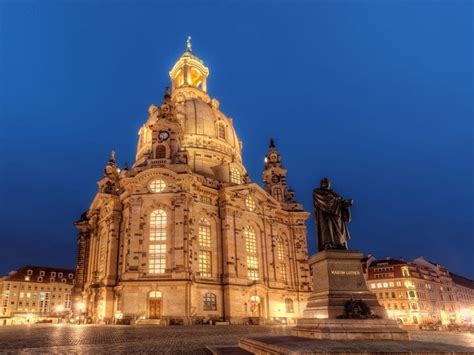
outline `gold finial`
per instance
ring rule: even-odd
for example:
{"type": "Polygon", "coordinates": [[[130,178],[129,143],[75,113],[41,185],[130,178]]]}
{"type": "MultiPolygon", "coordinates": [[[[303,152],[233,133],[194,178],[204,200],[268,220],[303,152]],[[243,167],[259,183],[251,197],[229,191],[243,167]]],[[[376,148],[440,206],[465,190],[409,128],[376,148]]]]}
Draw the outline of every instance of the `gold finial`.
{"type": "Polygon", "coordinates": [[[187,41],[187,49],[188,51],[192,51],[191,42],[191,36],[188,36],[187,41]]]}

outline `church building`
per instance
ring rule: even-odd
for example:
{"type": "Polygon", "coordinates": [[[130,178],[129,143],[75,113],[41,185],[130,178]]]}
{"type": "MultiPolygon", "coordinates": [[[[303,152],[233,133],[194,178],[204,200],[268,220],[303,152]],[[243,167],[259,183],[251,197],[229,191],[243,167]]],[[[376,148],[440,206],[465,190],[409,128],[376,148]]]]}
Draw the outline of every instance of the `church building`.
{"type": "Polygon", "coordinates": [[[286,171],[274,142],[270,141],[263,172],[263,187],[251,181],[242,160],[242,143],[233,126],[233,119],[220,112],[218,100],[209,96],[207,89],[209,70],[194,52],[188,39],[187,48],[170,71],[171,90],[167,88],[160,106],[150,105],[148,118],[139,131],[135,163],[130,167],[119,168],[113,151],[104,169],[104,176],[98,183],[98,191],[89,208],[75,224],[78,230],[77,245],[78,249],[74,296],[76,314],[95,323],[129,320],[139,323],[191,324],[209,320],[227,321],[233,324],[274,321],[291,322],[302,315],[310,290],[311,280],[308,263],[305,220],[310,216],[295,199],[294,192],[287,188],[286,171]]]}

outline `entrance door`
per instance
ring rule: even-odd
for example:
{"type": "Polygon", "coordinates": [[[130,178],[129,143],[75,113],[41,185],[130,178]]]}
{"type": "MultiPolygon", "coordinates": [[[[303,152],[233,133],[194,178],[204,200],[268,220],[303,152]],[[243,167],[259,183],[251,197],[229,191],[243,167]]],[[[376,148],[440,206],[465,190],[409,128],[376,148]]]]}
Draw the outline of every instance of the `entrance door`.
{"type": "Polygon", "coordinates": [[[161,299],[157,298],[150,298],[149,301],[149,318],[152,319],[159,319],[161,314],[161,299]]]}

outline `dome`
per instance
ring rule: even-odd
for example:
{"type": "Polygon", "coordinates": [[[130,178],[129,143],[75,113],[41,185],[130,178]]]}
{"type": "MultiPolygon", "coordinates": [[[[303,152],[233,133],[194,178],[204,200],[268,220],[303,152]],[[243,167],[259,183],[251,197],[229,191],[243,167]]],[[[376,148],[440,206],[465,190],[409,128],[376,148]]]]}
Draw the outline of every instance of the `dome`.
{"type": "Polygon", "coordinates": [[[206,175],[213,175],[212,168],[220,164],[233,162],[241,166],[243,171],[241,152],[241,143],[236,133],[231,119],[227,117],[215,107],[199,98],[188,98],[176,106],[177,112],[182,115],[181,122],[184,133],[182,147],[190,153],[194,162],[195,170],[206,175]]]}

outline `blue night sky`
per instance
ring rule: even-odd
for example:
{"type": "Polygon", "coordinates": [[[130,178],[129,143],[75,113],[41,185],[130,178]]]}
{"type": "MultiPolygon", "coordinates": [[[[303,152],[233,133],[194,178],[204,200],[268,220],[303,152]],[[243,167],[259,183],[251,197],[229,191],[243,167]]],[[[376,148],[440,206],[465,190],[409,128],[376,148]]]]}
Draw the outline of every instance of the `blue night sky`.
{"type": "MultiPolygon", "coordinates": [[[[27,263],[43,265],[73,267],[75,262],[75,221],[92,200],[111,148],[116,150],[119,163],[133,162],[138,130],[146,119],[149,104],[160,104],[171,67],[184,50],[186,37],[192,35],[194,50],[210,69],[209,94],[220,101],[222,111],[232,117],[244,147],[244,162],[253,180],[259,184],[269,137],[274,137],[288,171],[288,180],[298,199],[312,212],[311,192],[323,176],[329,176],[337,193],[354,200],[350,247],[382,258],[386,256],[412,258],[422,255],[447,266],[449,270],[474,278],[473,245],[474,154],[473,143],[473,5],[471,1],[256,1],[183,2],[155,1],[4,1],[0,2],[0,275],[27,263]]],[[[308,222],[309,253],[317,251],[313,217],[308,222]]]]}

